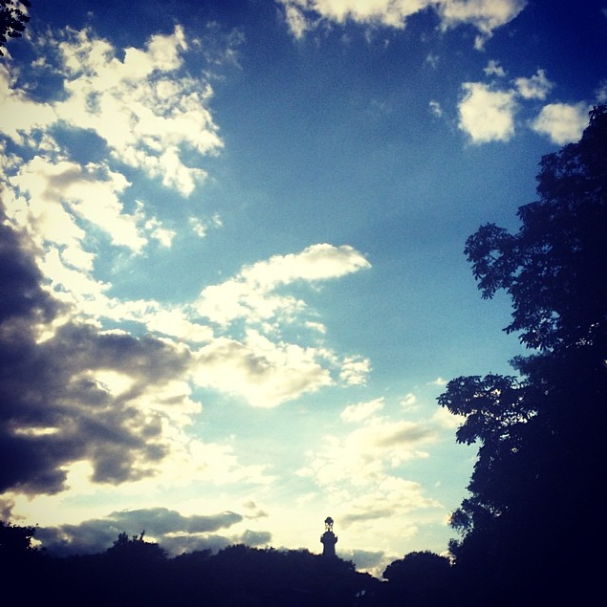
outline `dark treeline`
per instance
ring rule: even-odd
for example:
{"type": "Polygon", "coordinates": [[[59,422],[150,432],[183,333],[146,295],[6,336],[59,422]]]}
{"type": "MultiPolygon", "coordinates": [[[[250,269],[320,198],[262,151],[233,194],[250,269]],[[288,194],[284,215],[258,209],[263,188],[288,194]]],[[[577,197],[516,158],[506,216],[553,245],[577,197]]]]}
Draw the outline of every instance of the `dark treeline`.
{"type": "Polygon", "coordinates": [[[381,582],[367,574],[357,572],[351,562],[336,558],[327,558],[302,550],[292,551],[254,548],[241,545],[230,546],[214,554],[210,551],[197,551],[170,558],[158,544],[146,541],[143,537],[121,535],[107,551],[97,554],[56,558],[32,547],[31,541],[36,529],[0,523],[0,568],[5,596],[13,588],[15,596],[27,598],[26,604],[53,604],[99,606],[172,605],[178,606],[209,605],[220,607],[248,607],[351,606],[375,594],[381,582]]]}
{"type": "Polygon", "coordinates": [[[122,534],[104,554],[54,559],[30,545],[35,529],[0,523],[0,568],[6,595],[12,586],[17,597],[67,605],[137,605],[288,606],[431,607],[442,605],[477,607],[510,605],[520,607],[545,604],[586,606],[595,603],[601,592],[605,538],[602,494],[607,464],[604,451],[607,415],[607,105],[590,112],[590,123],[579,141],[541,159],[537,190],[540,200],[519,208],[520,230],[515,235],[489,223],[468,239],[465,250],[484,298],[504,289],[513,302],[512,322],[505,331],[516,332],[531,354],[511,361],[515,374],[460,377],[449,382],[438,403],[466,419],[455,435],[459,442],[480,446],[468,489],[470,493],[452,517],[452,526],[461,536],[450,544],[451,559],[428,552],[411,553],[387,566],[382,580],[356,571],[353,564],[337,558],[326,558],[303,551],[281,551],[236,545],[217,552],[193,552],[170,559],[159,545],[122,534]]]}
{"type": "Polygon", "coordinates": [[[234,607],[371,607],[403,605],[437,607],[453,597],[455,579],[448,559],[429,552],[412,553],[387,567],[382,581],[368,574],[356,571],[353,563],[337,557],[329,558],[302,550],[280,550],[233,545],[213,554],[210,550],[190,552],[170,559],[160,545],[145,540],[144,535],[129,537],[124,533],[103,553],[56,558],[33,546],[35,528],[0,523],[0,564],[4,593],[23,597],[25,604],[50,604],[100,606],[130,606],[156,605],[234,607]]]}

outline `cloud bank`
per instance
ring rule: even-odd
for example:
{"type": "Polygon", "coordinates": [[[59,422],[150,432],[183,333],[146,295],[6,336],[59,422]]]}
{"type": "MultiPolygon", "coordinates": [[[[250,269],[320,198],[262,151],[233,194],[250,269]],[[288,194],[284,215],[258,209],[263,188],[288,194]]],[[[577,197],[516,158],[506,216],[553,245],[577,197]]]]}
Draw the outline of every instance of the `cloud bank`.
{"type": "Polygon", "coordinates": [[[159,507],[113,512],[104,518],[87,520],[79,524],[66,524],[53,527],[44,527],[37,530],[36,536],[53,555],[62,557],[74,555],[95,554],[104,552],[111,547],[121,533],[126,533],[129,537],[138,536],[144,531],[144,540],[157,542],[172,557],[202,549],[216,551],[232,544],[243,543],[252,546],[269,544],[272,535],[267,532],[255,532],[248,530],[222,535],[216,533],[221,530],[225,533],[243,520],[243,515],[229,511],[208,515],[198,515],[184,516],[172,509],[159,507]]]}

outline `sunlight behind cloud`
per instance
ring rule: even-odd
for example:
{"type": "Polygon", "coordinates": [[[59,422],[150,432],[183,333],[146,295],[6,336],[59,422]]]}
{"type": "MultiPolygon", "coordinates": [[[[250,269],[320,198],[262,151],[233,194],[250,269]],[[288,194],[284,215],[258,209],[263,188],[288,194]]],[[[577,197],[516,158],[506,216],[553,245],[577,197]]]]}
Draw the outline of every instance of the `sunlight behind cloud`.
{"type": "Polygon", "coordinates": [[[229,394],[238,395],[254,407],[271,408],[298,397],[305,393],[314,392],[322,387],[330,385],[333,381],[322,350],[282,342],[274,343],[254,331],[249,331],[244,342],[223,338],[219,338],[198,351],[194,379],[198,385],[213,388],[229,394]]]}
{"type": "Polygon", "coordinates": [[[140,251],[148,240],[140,234],[136,216],[125,213],[119,196],[129,184],[122,174],[113,172],[102,166],[89,165],[85,167],[73,162],[63,161],[56,163],[36,155],[32,161],[26,164],[10,181],[30,201],[26,208],[30,211],[21,218],[24,226],[32,232],[35,240],[41,244],[45,240],[55,242],[64,240],[64,229],[68,227],[68,223],[72,225],[68,232],[79,234],[80,246],[84,245],[84,233],[77,225],[78,219],[87,221],[104,231],[115,246],[124,246],[136,252],[140,251]],[[49,207],[55,209],[55,216],[61,214],[64,218],[63,226],[43,221],[49,207]],[[64,211],[66,207],[70,210],[70,214],[64,211]]]}

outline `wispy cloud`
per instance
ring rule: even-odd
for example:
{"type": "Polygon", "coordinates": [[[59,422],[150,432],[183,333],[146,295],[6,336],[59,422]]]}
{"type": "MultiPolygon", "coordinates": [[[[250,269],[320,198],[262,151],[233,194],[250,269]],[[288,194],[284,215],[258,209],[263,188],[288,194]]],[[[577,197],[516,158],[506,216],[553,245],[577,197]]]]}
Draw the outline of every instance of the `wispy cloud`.
{"type": "Polygon", "coordinates": [[[431,425],[403,420],[394,421],[378,414],[383,407],[383,398],[347,406],[342,412],[342,420],[349,424],[357,423],[357,427],[342,437],[335,435],[326,436],[322,448],[308,456],[309,463],[299,471],[301,475],[313,478],[340,510],[340,518],[351,521],[377,517],[374,513],[380,503],[382,509],[397,510],[426,507],[434,502],[422,496],[422,487],[393,474],[392,470],[405,462],[429,456],[422,447],[436,440],[435,432],[431,425]],[[391,493],[381,495],[389,486],[391,493]]]}
{"type": "Polygon", "coordinates": [[[538,69],[536,73],[532,77],[528,78],[523,77],[517,78],[514,82],[519,94],[525,99],[535,99],[544,100],[554,85],[553,83],[549,81],[543,69],[538,69]]]}
{"type": "Polygon", "coordinates": [[[347,406],[342,412],[341,415],[342,420],[349,422],[360,422],[371,417],[381,410],[384,406],[384,398],[380,398],[368,401],[347,406]]]}
{"type": "Polygon", "coordinates": [[[345,245],[339,247],[327,244],[319,244],[311,246],[299,253],[273,257],[245,267],[233,278],[220,284],[207,287],[202,291],[196,305],[199,314],[221,325],[226,325],[240,319],[246,319],[247,323],[257,323],[278,318],[286,319],[305,308],[305,302],[295,296],[282,294],[279,290],[297,283],[307,283],[313,285],[331,279],[335,279],[371,266],[369,262],[352,247],[345,245]]]}

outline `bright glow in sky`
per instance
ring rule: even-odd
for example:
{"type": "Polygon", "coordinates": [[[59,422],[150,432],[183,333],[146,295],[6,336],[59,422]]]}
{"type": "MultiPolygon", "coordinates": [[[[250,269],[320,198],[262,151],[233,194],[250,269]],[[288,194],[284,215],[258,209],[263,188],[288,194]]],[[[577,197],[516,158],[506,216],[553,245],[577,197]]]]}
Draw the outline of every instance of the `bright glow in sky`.
{"type": "Polygon", "coordinates": [[[129,3],[34,1],[25,38],[10,42],[0,64],[0,189],[3,208],[0,303],[0,344],[3,351],[0,500],[2,519],[40,527],[36,537],[62,553],[105,550],[122,530],[156,540],[171,553],[237,543],[320,552],[324,518],[334,517],[338,554],[377,575],[393,560],[418,549],[443,553],[454,534],[446,522],[465,495],[476,450],[455,444],[458,421],[435,403],[447,380],[463,375],[512,372],[507,362],[520,351],[516,336],[503,334],[510,312],[507,300],[482,301],[463,253],[465,239],[486,221],[516,228],[516,208],[535,199],[535,177],[541,156],[579,138],[594,104],[606,101],[607,4],[508,0],[226,0],[129,3]]]}

